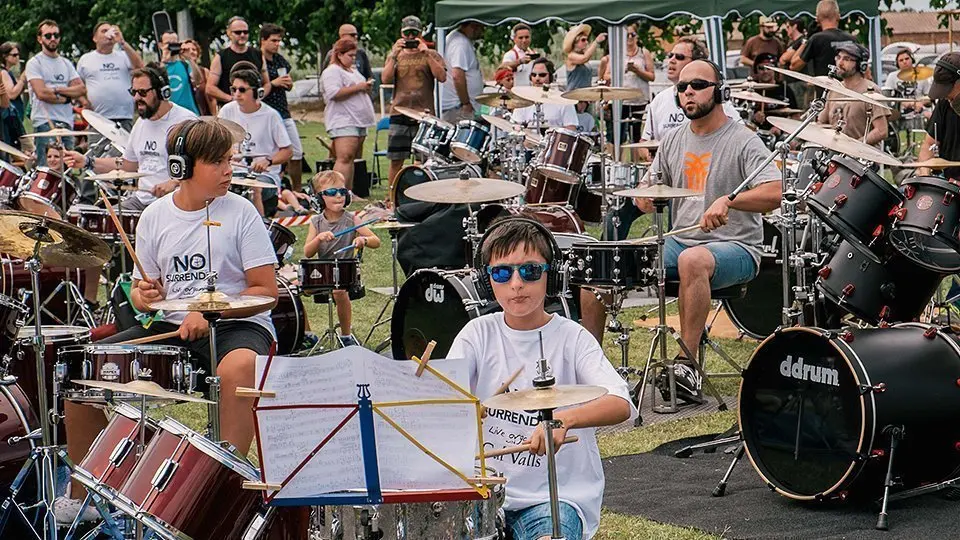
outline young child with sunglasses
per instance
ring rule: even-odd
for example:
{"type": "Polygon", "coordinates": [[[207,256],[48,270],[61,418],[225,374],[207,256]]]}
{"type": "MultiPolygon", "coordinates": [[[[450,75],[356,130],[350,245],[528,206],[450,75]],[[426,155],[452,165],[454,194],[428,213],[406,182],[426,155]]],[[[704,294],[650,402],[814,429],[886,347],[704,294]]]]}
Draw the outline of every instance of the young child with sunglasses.
{"type": "MultiPolygon", "coordinates": [[[[322,210],[311,219],[307,238],[304,248],[304,256],[308,258],[332,259],[337,258],[355,258],[360,249],[365,247],[376,248],[380,246],[380,239],[366,226],[340,236],[336,235],[361,223],[354,213],[346,211],[348,192],[343,175],[335,171],[323,171],[314,176],[312,184],[322,210]],[[339,251],[351,245],[355,246],[354,250],[339,251]]],[[[340,341],[343,346],[359,345],[351,330],[352,309],[348,290],[334,290],[333,296],[340,325],[340,341]]]]}
{"type": "MultiPolygon", "coordinates": [[[[509,218],[491,225],[482,243],[480,257],[485,272],[481,272],[503,310],[472,319],[456,337],[446,357],[467,359],[470,363],[471,391],[481,400],[491,397],[519,368],[523,370],[507,391],[532,389],[539,359],[543,354],[558,385],[581,384],[603,386],[609,394],[585,404],[557,410],[554,416],[563,426],[553,432],[557,449],[557,476],[559,481],[560,521],[564,539],[590,539],[598,530],[604,479],[594,428],[619,423],[637,415],[624,380],[618,375],[593,336],[575,321],[545,312],[544,303],[550,287],[556,288],[560,278],[554,274],[554,255],[559,253],[551,234],[528,219],[509,218]],[[563,445],[566,436],[577,435],[580,441],[563,445]]],[[[533,446],[530,452],[497,457],[488,462],[508,479],[505,502],[506,524],[515,540],[535,540],[552,534],[543,428],[537,411],[517,412],[489,409],[483,422],[486,451],[511,446],[526,440],[533,446]]]]}

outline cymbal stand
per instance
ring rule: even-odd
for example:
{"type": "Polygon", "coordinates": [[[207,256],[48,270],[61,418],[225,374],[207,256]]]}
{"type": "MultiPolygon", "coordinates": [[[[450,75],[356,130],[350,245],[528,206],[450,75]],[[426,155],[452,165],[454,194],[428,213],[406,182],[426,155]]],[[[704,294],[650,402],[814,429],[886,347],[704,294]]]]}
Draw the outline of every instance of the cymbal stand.
{"type": "MultiPolygon", "coordinates": [[[[209,384],[209,399],[214,403],[208,404],[209,437],[216,443],[220,441],[221,432],[219,411],[220,403],[220,378],[217,370],[218,362],[216,342],[217,323],[222,317],[222,313],[209,311],[203,313],[204,319],[208,321],[209,327],[210,371],[205,381],[209,384]]],[[[216,225],[210,220],[209,201],[205,205],[206,219],[204,224],[207,228],[207,263],[208,267],[207,288],[208,293],[216,293],[216,282],[218,277],[213,267],[212,260],[212,245],[210,228],[216,225]]]]}
{"type": "MultiPolygon", "coordinates": [[[[597,101],[597,108],[599,115],[599,123],[600,140],[599,144],[600,150],[600,168],[601,190],[601,223],[606,224],[606,220],[610,211],[607,195],[607,187],[606,154],[605,150],[606,140],[606,136],[605,123],[603,115],[604,105],[611,102],[605,100],[597,101]]],[[[619,240],[617,231],[619,223],[619,216],[615,214],[615,223],[613,227],[613,241],[619,240]]],[[[614,156],[615,162],[619,156],[614,156]]]]}
{"type": "MultiPolygon", "coordinates": [[[[391,238],[392,272],[392,293],[384,304],[377,318],[363,341],[363,345],[366,346],[371,338],[374,331],[380,326],[391,322],[392,317],[383,318],[387,308],[395,302],[399,292],[398,267],[398,235],[402,229],[387,229],[391,238]]],[[[376,352],[381,352],[387,345],[391,343],[391,337],[388,335],[375,349],[376,352]]]]}
{"type": "MultiPolygon", "coordinates": [[[[552,533],[550,539],[555,540],[563,540],[560,523],[558,485],[556,459],[556,446],[553,436],[553,430],[563,426],[559,421],[554,419],[554,409],[541,409],[540,412],[546,445],[549,498],[552,524],[552,533]]],[[[533,379],[533,386],[538,389],[545,389],[553,387],[556,381],[543,352],[542,332],[540,335],[540,356],[537,366],[538,375],[533,379]]]]}

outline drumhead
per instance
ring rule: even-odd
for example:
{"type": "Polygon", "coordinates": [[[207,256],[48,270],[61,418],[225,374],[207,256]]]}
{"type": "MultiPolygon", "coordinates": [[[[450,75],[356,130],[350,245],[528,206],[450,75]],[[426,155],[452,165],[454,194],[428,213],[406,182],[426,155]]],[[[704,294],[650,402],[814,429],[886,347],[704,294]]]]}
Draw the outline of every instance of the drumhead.
{"type": "MultiPolygon", "coordinates": [[[[84,327],[74,326],[48,325],[42,325],[41,330],[45,340],[54,342],[73,341],[89,341],[90,337],[90,330],[84,327]]],[[[21,328],[18,333],[18,340],[27,340],[32,339],[36,334],[34,325],[29,325],[21,328]]]]}

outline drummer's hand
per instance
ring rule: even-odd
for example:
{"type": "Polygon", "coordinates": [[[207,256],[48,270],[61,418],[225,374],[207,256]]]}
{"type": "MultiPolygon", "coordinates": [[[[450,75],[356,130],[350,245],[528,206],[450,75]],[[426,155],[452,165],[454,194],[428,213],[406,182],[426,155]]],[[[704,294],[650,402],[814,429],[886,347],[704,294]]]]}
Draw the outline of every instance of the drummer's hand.
{"type": "Polygon", "coordinates": [[[357,250],[361,249],[366,246],[368,241],[366,237],[362,236],[358,236],[354,241],[353,243],[357,250]]]}
{"type": "MultiPolygon", "coordinates": [[[[537,455],[545,455],[547,448],[544,433],[543,424],[541,423],[536,428],[528,441],[530,445],[530,453],[537,455]]],[[[567,426],[552,429],[552,434],[554,441],[556,451],[559,451],[567,434],[567,426]]]]}
{"type": "Polygon", "coordinates": [[[83,168],[85,164],[85,156],[77,151],[69,150],[65,150],[63,153],[63,160],[68,168],[83,168]]]}
{"type": "Polygon", "coordinates": [[[165,293],[162,286],[158,280],[154,279],[140,279],[137,283],[137,287],[141,300],[146,304],[148,304],[159,301],[164,299],[165,293]]]}
{"type": "Polygon", "coordinates": [[[728,220],[729,205],[730,201],[727,196],[721,196],[707,209],[700,221],[700,228],[705,232],[709,232],[718,228],[726,224],[728,220]]]}
{"type": "Polygon", "coordinates": [[[185,318],[179,329],[179,338],[185,341],[193,341],[209,335],[209,322],[204,318],[202,313],[198,312],[191,312],[185,318]]]}
{"type": "Polygon", "coordinates": [[[179,185],[177,181],[173,180],[169,180],[156,185],[151,189],[151,193],[156,197],[159,198],[164,196],[169,193],[173,192],[179,185]]]}
{"type": "Polygon", "coordinates": [[[265,158],[256,158],[251,165],[251,170],[255,172],[260,173],[265,172],[270,166],[269,161],[265,158]]]}
{"type": "Polygon", "coordinates": [[[324,231],[318,233],[316,237],[319,241],[323,242],[327,242],[335,240],[335,236],[333,232],[329,231],[324,231]]]}

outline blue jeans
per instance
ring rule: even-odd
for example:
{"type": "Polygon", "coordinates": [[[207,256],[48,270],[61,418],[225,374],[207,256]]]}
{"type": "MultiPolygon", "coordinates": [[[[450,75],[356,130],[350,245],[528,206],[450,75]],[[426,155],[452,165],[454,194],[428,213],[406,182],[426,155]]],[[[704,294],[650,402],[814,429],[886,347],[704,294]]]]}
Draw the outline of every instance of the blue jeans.
{"type": "MultiPolygon", "coordinates": [[[[701,246],[709,250],[715,259],[715,267],[710,281],[711,289],[715,290],[748,282],[756,277],[758,270],[753,258],[749,252],[742,246],[733,242],[724,241],[706,243],[701,246]]],[[[665,239],[664,250],[664,257],[667,281],[679,281],[677,262],[680,253],[689,247],[682,244],[674,237],[669,237],[665,239]]]]}
{"type": "MultiPolygon", "coordinates": [[[[536,540],[544,536],[552,535],[552,521],[549,503],[543,503],[520,510],[505,512],[506,526],[513,540],[536,540]]],[[[561,500],[559,506],[561,533],[565,540],[581,540],[583,533],[583,526],[576,510],[573,506],[561,500]]]]}
{"type": "MultiPolygon", "coordinates": [[[[35,139],[35,145],[37,160],[37,166],[46,166],[46,148],[52,142],[56,142],[56,138],[44,137],[39,137],[35,139]]],[[[34,132],[48,132],[54,127],[53,124],[57,127],[67,129],[73,129],[72,125],[63,122],[57,121],[50,122],[50,121],[39,120],[40,123],[34,125],[34,132]]],[[[63,137],[62,142],[65,149],[74,149],[74,137],[63,137]]]]}

